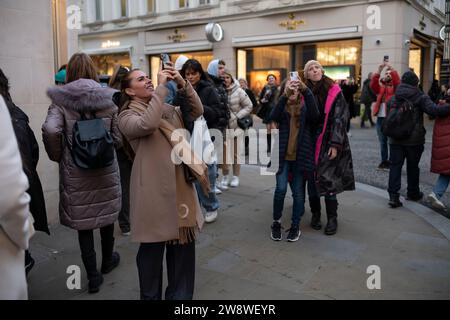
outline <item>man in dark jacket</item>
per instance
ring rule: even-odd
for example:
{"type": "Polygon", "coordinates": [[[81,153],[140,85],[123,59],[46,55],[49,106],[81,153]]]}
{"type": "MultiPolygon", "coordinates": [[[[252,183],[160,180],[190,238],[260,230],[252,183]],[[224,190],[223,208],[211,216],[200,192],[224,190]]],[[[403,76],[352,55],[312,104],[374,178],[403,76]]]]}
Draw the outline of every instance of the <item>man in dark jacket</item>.
{"type": "Polygon", "coordinates": [[[220,129],[225,130],[228,124],[228,120],[230,119],[230,112],[228,106],[228,95],[224,83],[223,76],[225,69],[225,61],[216,59],[209,63],[207,70],[208,75],[212,82],[220,99],[220,107],[222,111],[222,118],[226,119],[226,124],[222,119],[221,122],[220,129]]]}
{"type": "Polygon", "coordinates": [[[393,208],[403,206],[399,199],[399,193],[401,186],[401,175],[403,164],[406,158],[407,166],[407,180],[408,184],[407,191],[407,200],[418,201],[424,196],[419,187],[419,180],[420,170],[418,165],[424,150],[425,138],[426,131],[423,122],[423,113],[434,116],[445,116],[450,115],[450,103],[439,107],[426,94],[420,91],[418,87],[419,81],[418,77],[411,71],[406,71],[401,78],[401,83],[398,87],[394,97],[388,104],[388,110],[393,107],[393,103],[400,103],[405,100],[409,101],[413,106],[413,110],[415,125],[411,135],[407,138],[402,140],[389,139],[391,154],[391,165],[389,175],[389,185],[388,190],[390,198],[389,205],[393,208]]]}
{"type": "MultiPolygon", "coordinates": [[[[39,149],[37,141],[33,132],[29,125],[29,118],[20,108],[13,103],[9,90],[9,81],[0,68],[0,95],[3,96],[11,117],[13,126],[22,160],[23,170],[28,178],[29,186],[27,192],[30,196],[30,211],[33,217],[35,230],[41,231],[50,234],[48,227],[46,209],[44,195],[41,183],[36,169],[39,159],[39,149]]],[[[27,274],[34,265],[34,261],[28,249],[25,253],[25,266],[27,274]]]]}
{"type": "MultiPolygon", "coordinates": [[[[350,115],[350,120],[358,115],[359,115],[359,108],[356,107],[354,99],[354,95],[358,90],[359,86],[355,83],[354,79],[349,77],[344,81],[343,82],[341,86],[342,92],[347,103],[349,109],[350,115]]],[[[347,126],[347,132],[351,131],[350,130],[350,121],[348,121],[347,126]]]]}
{"type": "Polygon", "coordinates": [[[368,120],[372,128],[374,125],[374,121],[373,123],[372,116],[371,105],[375,102],[377,98],[375,94],[371,88],[370,89],[370,85],[372,77],[372,73],[371,71],[368,75],[367,79],[363,82],[363,86],[361,94],[360,100],[364,105],[365,111],[364,109],[364,114],[361,118],[361,128],[365,128],[365,121],[368,120]]]}

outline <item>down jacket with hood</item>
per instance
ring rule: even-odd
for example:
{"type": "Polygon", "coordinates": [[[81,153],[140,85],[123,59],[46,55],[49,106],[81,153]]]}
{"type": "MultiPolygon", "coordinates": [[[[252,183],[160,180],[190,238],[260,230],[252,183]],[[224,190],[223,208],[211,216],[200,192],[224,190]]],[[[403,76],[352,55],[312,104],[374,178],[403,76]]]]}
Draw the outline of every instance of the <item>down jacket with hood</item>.
{"type": "Polygon", "coordinates": [[[218,68],[219,60],[215,59],[210,62],[208,66],[207,71],[209,77],[219,97],[221,114],[220,125],[219,129],[223,130],[227,127],[228,121],[230,118],[230,112],[228,106],[228,97],[226,89],[224,83],[223,79],[219,77],[218,68]]]}
{"type": "Polygon", "coordinates": [[[411,135],[411,136],[403,140],[396,140],[389,137],[389,143],[391,144],[407,146],[420,145],[425,144],[425,137],[426,131],[424,127],[423,112],[433,116],[440,117],[450,115],[450,103],[442,106],[438,106],[432,101],[428,95],[419,90],[418,86],[413,86],[402,82],[398,87],[396,92],[394,98],[390,100],[388,104],[388,111],[392,106],[395,100],[397,103],[403,100],[409,100],[413,105],[415,126],[411,135]]]}
{"type": "Polygon", "coordinates": [[[102,118],[106,128],[110,131],[115,143],[116,149],[120,147],[121,141],[117,123],[117,108],[112,101],[112,95],[116,90],[104,88],[94,80],[80,79],[65,85],[49,89],[47,93],[53,103],[49,108],[46,120],[42,128],[45,148],[51,160],[59,163],[59,174],[60,178],[59,187],[60,195],[59,210],[60,220],[62,224],[76,230],[89,230],[106,226],[115,222],[121,208],[121,191],[119,171],[117,160],[109,167],[98,169],[81,169],[74,164],[70,150],[72,143],[72,132],[75,122],[81,118],[80,112],[85,113],[89,118],[92,111],[97,118],[102,118]]]}
{"type": "Polygon", "coordinates": [[[229,127],[231,129],[237,129],[238,125],[237,120],[245,117],[251,114],[252,109],[253,105],[250,99],[245,91],[241,88],[237,82],[233,82],[233,84],[227,89],[228,95],[228,106],[230,110],[230,114],[229,127]]]}

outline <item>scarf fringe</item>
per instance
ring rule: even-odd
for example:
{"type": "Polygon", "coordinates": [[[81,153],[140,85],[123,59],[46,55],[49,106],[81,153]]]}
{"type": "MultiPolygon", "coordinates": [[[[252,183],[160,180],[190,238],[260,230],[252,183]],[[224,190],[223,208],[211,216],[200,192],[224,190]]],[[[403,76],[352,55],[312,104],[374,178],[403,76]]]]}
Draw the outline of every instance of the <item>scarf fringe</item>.
{"type": "Polygon", "coordinates": [[[168,244],[175,245],[182,245],[190,243],[195,241],[196,239],[196,227],[180,227],[179,230],[179,238],[174,240],[167,241],[168,244]]]}

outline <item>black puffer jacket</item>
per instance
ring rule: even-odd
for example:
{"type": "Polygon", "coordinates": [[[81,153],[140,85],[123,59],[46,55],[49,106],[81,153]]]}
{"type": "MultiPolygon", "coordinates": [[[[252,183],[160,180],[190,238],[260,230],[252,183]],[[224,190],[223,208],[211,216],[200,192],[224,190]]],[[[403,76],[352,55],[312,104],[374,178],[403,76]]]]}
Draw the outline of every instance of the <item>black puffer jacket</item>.
{"type": "Polygon", "coordinates": [[[36,169],[39,159],[39,147],[37,141],[33,132],[29,125],[29,118],[24,112],[11,101],[6,101],[8,109],[10,113],[21,156],[22,158],[23,169],[29,181],[29,188],[27,192],[30,196],[30,211],[34,219],[34,229],[50,234],[48,227],[45,200],[41,182],[36,169]]]}
{"type": "Polygon", "coordinates": [[[426,129],[424,128],[423,115],[424,112],[432,116],[445,116],[450,115],[450,104],[442,106],[438,106],[432,101],[430,97],[423,92],[419,90],[419,88],[402,82],[397,88],[394,98],[388,102],[388,109],[389,111],[394,101],[398,103],[403,100],[408,100],[414,105],[414,114],[415,126],[411,136],[404,140],[396,140],[389,137],[389,143],[391,144],[408,146],[417,145],[421,145],[425,143],[425,139],[426,129]]]}
{"type": "Polygon", "coordinates": [[[376,101],[377,97],[373,91],[370,87],[371,78],[370,80],[369,78],[364,81],[360,99],[361,103],[365,104],[366,106],[370,106],[372,103],[376,101]]]}
{"type": "Polygon", "coordinates": [[[220,121],[220,125],[219,129],[224,130],[225,130],[228,124],[228,122],[230,118],[230,111],[228,107],[228,94],[226,88],[225,88],[223,80],[210,74],[208,74],[219,97],[220,103],[220,109],[222,110],[221,114],[225,117],[227,123],[223,123],[223,120],[220,121]],[[224,125],[223,127],[221,126],[224,125]]]}
{"type": "Polygon", "coordinates": [[[219,96],[212,83],[204,80],[200,80],[195,89],[202,102],[204,110],[203,116],[206,120],[209,129],[217,129],[221,130],[227,126],[228,121],[227,114],[227,110],[223,108],[219,96]]]}

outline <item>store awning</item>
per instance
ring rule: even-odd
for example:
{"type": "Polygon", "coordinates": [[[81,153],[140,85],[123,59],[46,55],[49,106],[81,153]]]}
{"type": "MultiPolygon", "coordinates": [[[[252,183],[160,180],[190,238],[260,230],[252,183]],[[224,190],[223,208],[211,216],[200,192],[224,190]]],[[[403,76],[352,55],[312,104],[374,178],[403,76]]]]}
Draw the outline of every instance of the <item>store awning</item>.
{"type": "Polygon", "coordinates": [[[413,29],[413,34],[414,40],[421,42],[423,42],[421,44],[425,46],[429,46],[429,43],[432,42],[436,42],[439,46],[443,46],[444,42],[443,40],[437,37],[426,34],[416,29],[413,29]]]}
{"type": "Polygon", "coordinates": [[[207,41],[188,41],[184,42],[173,43],[163,44],[159,44],[149,45],[145,47],[145,54],[153,55],[154,54],[167,53],[188,52],[197,51],[212,50],[213,47],[211,42],[207,41]]]}
{"type": "Polygon", "coordinates": [[[89,55],[103,55],[119,53],[130,53],[131,55],[131,50],[132,46],[122,46],[118,47],[109,48],[89,49],[82,49],[81,51],[89,55]]]}
{"type": "Polygon", "coordinates": [[[232,40],[233,45],[237,47],[252,46],[268,45],[283,44],[295,42],[314,41],[323,40],[340,39],[356,37],[362,37],[362,28],[359,26],[350,26],[348,27],[342,27],[313,30],[294,32],[288,32],[273,34],[268,34],[251,36],[233,37],[232,40]]]}

